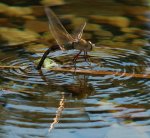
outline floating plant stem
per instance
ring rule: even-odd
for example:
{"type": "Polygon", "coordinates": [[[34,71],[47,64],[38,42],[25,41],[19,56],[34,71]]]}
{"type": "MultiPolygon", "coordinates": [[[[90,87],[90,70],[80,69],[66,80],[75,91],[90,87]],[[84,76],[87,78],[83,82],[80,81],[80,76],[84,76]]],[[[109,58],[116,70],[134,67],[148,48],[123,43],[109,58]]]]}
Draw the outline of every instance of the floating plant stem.
{"type": "Polygon", "coordinates": [[[23,66],[7,66],[3,65],[5,66],[0,66],[0,69],[11,69],[9,68],[21,69],[25,67],[23,66]]]}
{"type": "Polygon", "coordinates": [[[93,75],[93,76],[98,75],[98,76],[103,75],[109,75],[120,76],[129,77],[133,78],[131,77],[136,78],[146,78],[150,79],[150,74],[139,74],[131,73],[121,72],[107,71],[103,71],[89,70],[80,70],[78,69],[74,70],[76,69],[72,69],[68,68],[70,69],[62,68],[53,68],[49,70],[52,70],[50,71],[61,72],[74,73],[78,74],[82,74],[93,75]]]}

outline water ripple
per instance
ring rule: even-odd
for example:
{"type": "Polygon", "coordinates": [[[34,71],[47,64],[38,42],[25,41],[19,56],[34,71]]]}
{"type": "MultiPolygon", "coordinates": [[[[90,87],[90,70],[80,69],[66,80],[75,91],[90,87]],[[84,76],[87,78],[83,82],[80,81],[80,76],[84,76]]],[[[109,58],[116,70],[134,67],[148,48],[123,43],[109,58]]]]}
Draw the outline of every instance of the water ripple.
{"type": "MultiPolygon", "coordinates": [[[[3,85],[9,85],[10,91],[14,91],[16,95],[14,96],[9,94],[5,97],[9,97],[9,102],[4,112],[8,114],[7,125],[12,126],[18,126],[22,128],[31,128],[35,127],[41,129],[49,129],[51,123],[53,123],[55,118],[59,116],[58,120],[59,124],[55,124],[54,128],[59,129],[77,129],[110,127],[114,123],[126,123],[130,124],[133,122],[139,124],[146,124],[149,119],[149,111],[147,110],[150,96],[148,92],[150,91],[149,80],[147,79],[134,78],[132,75],[136,73],[142,73],[144,74],[149,62],[148,57],[144,52],[138,53],[137,51],[122,49],[114,49],[106,47],[100,51],[104,54],[103,55],[91,57],[91,61],[95,64],[101,63],[99,66],[92,69],[98,70],[115,72],[115,74],[110,74],[98,76],[78,75],[68,73],[64,74],[51,72],[46,70],[38,71],[35,69],[35,65],[32,60],[27,58],[13,59],[9,58],[4,62],[10,66],[22,66],[22,69],[12,69],[2,70],[3,78],[9,81],[3,85]],[[62,112],[58,116],[59,104],[63,94],[64,100],[64,106],[62,112]],[[122,75],[115,75],[120,71],[122,75]],[[125,73],[130,73],[131,75],[126,76],[125,73]],[[26,94],[21,94],[22,91],[26,94]],[[13,86],[11,83],[13,80],[13,86]]],[[[80,59],[76,65],[80,65],[79,69],[86,63],[80,59]]],[[[6,116],[2,115],[0,118],[6,120],[6,116]]],[[[66,53],[64,57],[68,63],[67,55],[66,53]]]]}

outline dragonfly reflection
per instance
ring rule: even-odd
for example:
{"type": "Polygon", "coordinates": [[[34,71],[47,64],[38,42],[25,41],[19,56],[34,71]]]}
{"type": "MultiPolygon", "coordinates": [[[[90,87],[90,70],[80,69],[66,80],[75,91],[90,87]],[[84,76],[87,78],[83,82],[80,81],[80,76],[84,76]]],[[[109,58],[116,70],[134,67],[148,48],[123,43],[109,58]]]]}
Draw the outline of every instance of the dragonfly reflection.
{"type": "MultiPolygon", "coordinates": [[[[84,57],[86,62],[88,58],[87,52],[92,50],[95,45],[93,44],[89,41],[87,41],[81,38],[83,33],[83,31],[86,25],[86,22],[81,25],[76,34],[77,35],[72,36],[70,35],[61,23],[57,16],[55,14],[50,8],[46,7],[45,10],[47,16],[49,21],[49,28],[58,45],[61,50],[67,50],[74,49],[79,50],[79,53],[74,56],[73,63],[76,63],[76,61],[81,53],[82,52],[84,52],[84,57]]],[[[37,69],[41,69],[41,67],[45,59],[50,52],[51,50],[51,48],[49,48],[43,55],[37,67],[37,69]]]]}

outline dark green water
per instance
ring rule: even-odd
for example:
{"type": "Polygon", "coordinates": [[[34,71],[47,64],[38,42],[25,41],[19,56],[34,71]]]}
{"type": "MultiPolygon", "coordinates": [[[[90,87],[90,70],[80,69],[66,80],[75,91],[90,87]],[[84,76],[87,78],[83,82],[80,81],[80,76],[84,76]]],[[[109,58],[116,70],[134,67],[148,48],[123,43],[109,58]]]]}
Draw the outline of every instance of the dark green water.
{"type": "MultiPolygon", "coordinates": [[[[150,18],[150,2],[145,0],[87,0],[79,1],[75,0],[57,1],[51,2],[34,0],[30,1],[8,0],[10,1],[1,0],[0,7],[0,60],[1,66],[22,66],[22,69],[0,69],[0,137],[5,138],[67,138],[150,138],[150,79],[143,76],[150,73],[150,18]],[[42,68],[42,71],[37,71],[35,68],[37,60],[41,58],[43,54],[49,46],[57,45],[55,41],[48,29],[48,21],[43,9],[44,5],[51,5],[51,7],[58,16],[69,33],[73,33],[82,22],[86,21],[87,25],[84,31],[83,38],[92,42],[98,47],[95,51],[90,52],[92,70],[110,71],[115,73],[111,75],[109,74],[96,76],[88,75],[80,75],[69,73],[53,72],[42,68]],[[133,74],[144,74],[137,78],[133,74]],[[115,75],[120,71],[122,75],[115,75]]],[[[50,53],[48,57],[52,58],[60,66],[72,66],[72,60],[77,51],[71,50],[63,52],[60,50],[50,53]]],[[[77,60],[77,69],[85,68],[85,70],[90,70],[89,65],[82,59],[77,60]]]]}

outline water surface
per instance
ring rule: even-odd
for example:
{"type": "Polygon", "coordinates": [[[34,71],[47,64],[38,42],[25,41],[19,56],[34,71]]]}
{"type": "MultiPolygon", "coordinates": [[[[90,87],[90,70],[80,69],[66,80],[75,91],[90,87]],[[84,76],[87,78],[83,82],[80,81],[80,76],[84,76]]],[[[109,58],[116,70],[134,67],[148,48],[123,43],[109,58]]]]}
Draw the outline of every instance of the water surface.
{"type": "MultiPolygon", "coordinates": [[[[4,138],[39,138],[47,137],[56,138],[60,137],[77,138],[107,138],[122,138],[122,136],[136,138],[146,138],[150,137],[150,80],[143,77],[135,78],[132,74],[149,74],[150,56],[149,48],[150,44],[149,19],[149,1],[108,0],[102,1],[95,0],[91,2],[90,0],[80,1],[57,1],[50,3],[44,1],[28,1],[24,2],[13,0],[7,2],[3,0],[0,4],[2,11],[0,22],[1,26],[0,32],[1,36],[0,39],[1,43],[0,47],[0,60],[1,66],[22,66],[21,70],[12,68],[0,70],[0,124],[0,136],[4,138]],[[43,68],[40,72],[35,69],[36,65],[35,61],[41,58],[45,50],[50,46],[56,45],[56,42],[48,30],[48,21],[43,9],[45,5],[51,5],[51,7],[59,17],[69,33],[73,33],[76,28],[85,20],[87,23],[84,33],[83,38],[92,41],[98,48],[94,51],[90,52],[91,58],[91,64],[94,70],[120,72],[123,74],[118,76],[114,74],[101,75],[97,76],[87,75],[80,75],[73,73],[52,72],[43,68]],[[123,75],[130,72],[129,76],[123,75]]],[[[60,66],[72,66],[72,58],[78,52],[73,50],[63,52],[59,50],[50,52],[48,57],[52,59],[60,66]]],[[[80,69],[84,67],[85,70],[90,70],[89,65],[83,59],[79,59],[77,63],[77,68],[80,69]]]]}

